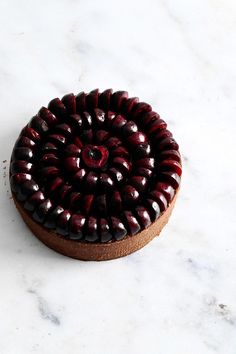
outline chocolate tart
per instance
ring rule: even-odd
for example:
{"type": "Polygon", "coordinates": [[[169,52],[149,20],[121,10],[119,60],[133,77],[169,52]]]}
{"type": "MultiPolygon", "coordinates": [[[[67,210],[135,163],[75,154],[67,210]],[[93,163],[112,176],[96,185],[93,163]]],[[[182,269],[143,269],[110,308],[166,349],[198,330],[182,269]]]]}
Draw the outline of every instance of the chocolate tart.
{"type": "Polygon", "coordinates": [[[179,188],[182,170],[179,147],[165,123],[149,104],[142,102],[137,98],[129,98],[126,91],[113,92],[110,88],[101,93],[96,89],[87,94],[82,92],[77,95],[67,94],[62,99],[56,98],[50,101],[47,108],[43,107],[38,112],[22,130],[13,149],[10,168],[10,183],[14,201],[23,219],[35,235],[45,244],[56,251],[73,258],[85,260],[106,260],[125,256],[141,248],[158,235],[167,222],[173,208],[179,188]]]}

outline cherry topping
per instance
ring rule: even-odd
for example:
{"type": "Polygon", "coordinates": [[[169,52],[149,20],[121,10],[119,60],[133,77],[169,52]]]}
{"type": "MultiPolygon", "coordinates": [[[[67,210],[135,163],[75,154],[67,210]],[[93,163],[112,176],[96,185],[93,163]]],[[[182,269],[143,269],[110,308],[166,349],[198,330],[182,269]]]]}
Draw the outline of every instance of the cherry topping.
{"type": "Polygon", "coordinates": [[[122,239],[128,235],[132,236],[149,227],[167,208],[179,187],[182,168],[178,145],[167,128],[166,122],[146,103],[140,102],[138,98],[128,98],[128,92],[107,90],[100,94],[98,88],[87,94],[82,92],[75,96],[72,92],[61,99],[57,98],[50,101],[48,108],[42,107],[21,132],[14,146],[10,167],[10,180],[12,192],[32,218],[55,232],[62,237],[84,242],[108,242],[122,239]]]}

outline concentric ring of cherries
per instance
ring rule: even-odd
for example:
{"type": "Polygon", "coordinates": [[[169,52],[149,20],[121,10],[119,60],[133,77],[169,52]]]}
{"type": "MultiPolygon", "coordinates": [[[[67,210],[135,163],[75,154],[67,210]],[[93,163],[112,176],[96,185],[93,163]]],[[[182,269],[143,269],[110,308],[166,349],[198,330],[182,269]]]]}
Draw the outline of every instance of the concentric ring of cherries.
{"type": "Polygon", "coordinates": [[[88,94],[82,92],[77,95],[67,94],[62,99],[56,98],[49,102],[48,108],[42,107],[21,132],[15,144],[12,155],[10,171],[11,177],[11,188],[16,198],[31,215],[32,219],[65,238],[88,242],[106,242],[122,239],[129,235],[134,235],[148,227],[166,210],[179,186],[182,169],[178,146],[166,124],[148,103],[141,102],[136,98],[128,98],[128,93],[124,91],[113,92],[110,88],[102,93],[95,89],[88,94]]]}

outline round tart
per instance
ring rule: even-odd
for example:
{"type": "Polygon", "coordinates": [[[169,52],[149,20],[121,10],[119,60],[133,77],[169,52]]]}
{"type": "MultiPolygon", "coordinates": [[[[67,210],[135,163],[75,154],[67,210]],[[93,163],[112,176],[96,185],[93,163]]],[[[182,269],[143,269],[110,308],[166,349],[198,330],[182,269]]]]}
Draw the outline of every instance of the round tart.
{"type": "Polygon", "coordinates": [[[167,222],[173,207],[179,187],[182,170],[178,144],[173,138],[165,123],[149,104],[142,102],[137,98],[129,98],[126,91],[113,92],[110,88],[101,93],[96,89],[87,94],[82,92],[77,95],[67,94],[62,99],[56,98],[48,103],[48,108],[42,107],[39,111],[22,130],[13,149],[10,168],[10,183],[14,201],[25,222],[36,236],[49,247],[65,255],[82,260],[106,260],[125,256],[141,248],[157,235],[167,222]]]}

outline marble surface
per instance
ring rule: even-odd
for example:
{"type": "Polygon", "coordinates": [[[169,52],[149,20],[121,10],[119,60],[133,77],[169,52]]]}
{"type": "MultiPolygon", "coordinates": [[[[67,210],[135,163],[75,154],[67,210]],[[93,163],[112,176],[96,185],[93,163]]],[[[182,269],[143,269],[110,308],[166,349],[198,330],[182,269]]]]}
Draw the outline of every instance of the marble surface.
{"type": "Polygon", "coordinates": [[[86,354],[174,354],[184,353],[192,354],[236,354],[236,231],[235,210],[236,192],[235,183],[236,89],[236,40],[236,6],[234,0],[193,0],[101,1],[69,0],[52,1],[0,0],[1,33],[0,38],[0,104],[1,108],[0,151],[1,166],[0,203],[0,354],[65,354],[81,353],[86,354]],[[48,249],[32,236],[18,216],[10,196],[8,177],[9,159],[13,144],[21,128],[39,108],[53,98],[68,92],[87,91],[97,87],[104,88],[124,89],[150,103],[167,121],[180,145],[184,160],[184,171],[181,192],[171,220],[160,236],[143,249],[129,257],[109,262],[81,262],[66,258],[48,249]]]}

